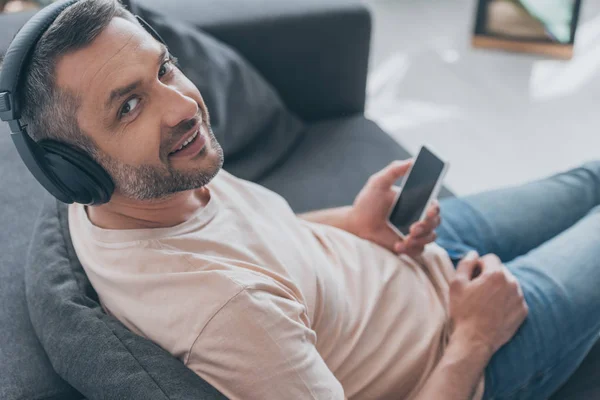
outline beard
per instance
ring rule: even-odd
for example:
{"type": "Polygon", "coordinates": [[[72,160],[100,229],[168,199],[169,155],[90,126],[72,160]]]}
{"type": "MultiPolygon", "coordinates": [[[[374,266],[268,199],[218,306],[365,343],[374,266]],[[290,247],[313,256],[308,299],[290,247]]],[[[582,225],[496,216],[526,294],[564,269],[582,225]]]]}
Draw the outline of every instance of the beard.
{"type": "MultiPolygon", "coordinates": [[[[208,140],[211,149],[216,152],[217,157],[210,160],[210,164],[202,169],[186,171],[177,170],[169,164],[157,165],[147,165],[135,166],[123,163],[107,154],[97,154],[97,160],[105,169],[112,178],[116,188],[126,197],[142,201],[165,199],[179,192],[197,189],[206,185],[215,177],[222,167],[224,160],[223,151],[214,134],[208,123],[208,140]]],[[[200,153],[209,151],[206,145],[200,153]]]]}

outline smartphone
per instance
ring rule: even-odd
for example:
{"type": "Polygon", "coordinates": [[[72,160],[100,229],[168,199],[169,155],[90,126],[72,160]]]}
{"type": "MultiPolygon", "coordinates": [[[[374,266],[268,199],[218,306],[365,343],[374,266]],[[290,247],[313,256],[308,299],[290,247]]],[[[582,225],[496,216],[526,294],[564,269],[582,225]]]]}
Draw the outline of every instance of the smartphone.
{"type": "Polygon", "coordinates": [[[443,179],[450,164],[437,157],[428,147],[423,146],[420,150],[413,164],[408,172],[404,177],[400,191],[397,195],[388,215],[388,225],[400,236],[404,238],[409,235],[410,227],[415,223],[424,219],[429,205],[437,196],[442,185],[443,179]]]}

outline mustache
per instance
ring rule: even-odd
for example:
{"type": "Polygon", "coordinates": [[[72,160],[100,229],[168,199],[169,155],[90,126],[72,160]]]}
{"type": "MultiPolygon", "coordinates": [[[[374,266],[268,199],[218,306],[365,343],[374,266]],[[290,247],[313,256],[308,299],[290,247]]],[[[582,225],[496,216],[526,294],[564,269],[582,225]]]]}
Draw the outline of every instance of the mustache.
{"type": "Polygon", "coordinates": [[[168,139],[163,143],[162,148],[162,152],[166,157],[169,153],[171,148],[185,135],[201,121],[206,122],[202,117],[203,111],[199,110],[195,117],[191,119],[182,122],[172,129],[170,131],[167,137],[168,139]]]}

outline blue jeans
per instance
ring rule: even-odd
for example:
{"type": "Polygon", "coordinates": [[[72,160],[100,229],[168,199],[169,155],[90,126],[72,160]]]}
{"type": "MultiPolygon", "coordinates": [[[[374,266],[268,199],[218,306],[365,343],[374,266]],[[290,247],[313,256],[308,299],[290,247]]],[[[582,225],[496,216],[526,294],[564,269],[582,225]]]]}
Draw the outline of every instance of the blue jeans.
{"type": "Polygon", "coordinates": [[[485,399],[546,399],[565,382],[576,369],[599,337],[600,325],[600,162],[590,162],[581,167],[537,182],[462,198],[441,200],[442,223],[438,229],[438,244],[446,249],[455,263],[469,250],[476,250],[480,254],[495,253],[520,282],[529,308],[529,315],[514,337],[493,356],[485,371],[485,399]]]}

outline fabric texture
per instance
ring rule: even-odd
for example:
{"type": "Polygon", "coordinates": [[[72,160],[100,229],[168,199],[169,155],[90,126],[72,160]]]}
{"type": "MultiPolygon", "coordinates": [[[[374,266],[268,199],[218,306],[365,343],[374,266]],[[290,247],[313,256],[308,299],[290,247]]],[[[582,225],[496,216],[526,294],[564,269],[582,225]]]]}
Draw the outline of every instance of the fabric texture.
{"type": "Polygon", "coordinates": [[[103,313],[95,293],[78,261],[71,243],[67,218],[67,207],[46,195],[46,200],[35,227],[25,271],[27,303],[34,329],[56,372],[88,399],[220,399],[224,397],[182,364],[156,345],[146,340],[142,340],[113,318],[103,313]]]}
{"type": "Polygon", "coordinates": [[[395,255],[382,247],[337,228],[306,221],[298,217],[281,196],[257,184],[243,180],[222,170],[202,191],[211,195],[209,201],[186,221],[170,228],[113,230],[99,228],[90,222],[84,205],[69,206],[69,226],[77,254],[106,311],[124,323],[128,328],[160,345],[231,399],[409,399],[414,397],[440,359],[449,338],[448,301],[449,282],[455,272],[450,260],[441,248],[433,244],[417,259],[395,255]]]}

